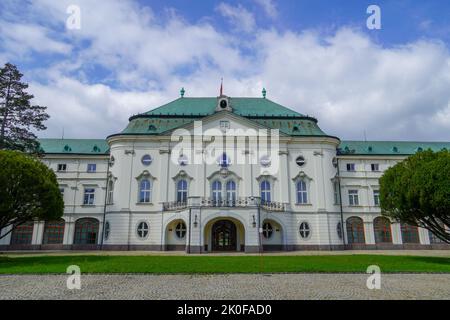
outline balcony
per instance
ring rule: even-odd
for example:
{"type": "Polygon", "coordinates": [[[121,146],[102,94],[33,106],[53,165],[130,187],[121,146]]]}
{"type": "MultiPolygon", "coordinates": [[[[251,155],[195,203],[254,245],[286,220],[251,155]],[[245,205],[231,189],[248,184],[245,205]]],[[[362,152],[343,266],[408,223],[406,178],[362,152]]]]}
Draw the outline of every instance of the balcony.
{"type": "Polygon", "coordinates": [[[215,199],[207,197],[189,197],[188,202],[165,202],[162,204],[163,208],[163,211],[176,211],[185,209],[191,207],[219,208],[255,208],[259,207],[264,210],[271,211],[282,212],[286,211],[286,204],[278,202],[273,202],[261,201],[259,197],[240,197],[236,199],[231,200],[225,199],[215,199]]]}

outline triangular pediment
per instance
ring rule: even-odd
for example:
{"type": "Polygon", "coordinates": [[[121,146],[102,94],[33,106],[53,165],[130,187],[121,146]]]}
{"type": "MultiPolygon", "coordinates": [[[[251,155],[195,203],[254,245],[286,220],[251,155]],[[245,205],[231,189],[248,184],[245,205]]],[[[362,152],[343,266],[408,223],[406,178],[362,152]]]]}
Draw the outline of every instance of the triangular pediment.
{"type": "MultiPolygon", "coordinates": [[[[195,134],[196,131],[194,126],[201,123],[201,132],[214,132],[214,130],[218,130],[223,133],[233,132],[233,136],[248,136],[249,130],[255,130],[256,134],[257,134],[259,130],[266,130],[269,135],[271,130],[275,130],[271,128],[258,123],[252,120],[227,111],[221,111],[209,116],[204,117],[196,122],[193,121],[190,123],[176,129],[183,129],[188,130],[191,134],[195,134]]],[[[165,134],[169,134],[175,130],[175,129],[163,133],[165,134]]],[[[279,136],[287,136],[283,133],[279,132],[279,136]]]]}

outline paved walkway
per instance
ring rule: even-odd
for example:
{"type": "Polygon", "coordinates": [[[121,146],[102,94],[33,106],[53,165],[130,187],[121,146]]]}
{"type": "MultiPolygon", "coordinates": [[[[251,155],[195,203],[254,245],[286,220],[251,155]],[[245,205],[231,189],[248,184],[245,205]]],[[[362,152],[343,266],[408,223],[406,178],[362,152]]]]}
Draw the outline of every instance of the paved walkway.
{"type": "Polygon", "coordinates": [[[369,290],[366,285],[368,275],[362,274],[280,274],[264,275],[260,274],[204,275],[125,275],[81,275],[81,290],[69,290],[66,285],[67,275],[10,275],[0,276],[0,299],[152,299],[237,299],[241,300],[262,299],[415,299],[450,299],[450,274],[390,274],[382,275],[381,282],[381,290],[369,290]]]}
{"type": "MultiPolygon", "coordinates": [[[[378,255],[401,255],[424,256],[450,257],[450,250],[341,250],[339,251],[294,251],[272,252],[265,252],[264,255],[336,255],[354,255],[363,254],[378,255]]],[[[74,251],[68,250],[66,251],[0,251],[0,256],[9,256],[13,257],[22,256],[43,256],[54,255],[58,256],[65,255],[113,255],[130,256],[153,255],[158,255],[181,256],[185,255],[190,256],[194,256],[199,254],[188,254],[183,251],[91,251],[74,251]]],[[[253,253],[253,254],[238,252],[234,252],[230,253],[213,253],[201,254],[200,255],[231,256],[244,255],[242,256],[261,255],[258,253],[253,253]]]]}

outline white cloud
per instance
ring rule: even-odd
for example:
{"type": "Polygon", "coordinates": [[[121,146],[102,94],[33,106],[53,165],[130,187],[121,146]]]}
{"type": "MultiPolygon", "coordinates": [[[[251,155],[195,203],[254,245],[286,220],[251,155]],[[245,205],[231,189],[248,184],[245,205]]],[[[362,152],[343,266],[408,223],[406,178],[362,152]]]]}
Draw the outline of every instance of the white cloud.
{"type": "MultiPolygon", "coordinates": [[[[448,48],[441,42],[422,40],[387,48],[374,42],[364,33],[345,27],[326,37],[312,30],[301,32],[258,29],[251,40],[243,41],[234,33],[219,31],[207,22],[190,23],[173,13],[163,17],[133,2],[111,1],[106,6],[103,2],[79,1],[82,12],[82,29],[78,32],[67,32],[59,38],[74,40],[64,44],[78,49],[44,70],[35,68],[25,72],[27,78],[32,79],[30,90],[36,97],[36,102],[47,105],[51,116],[45,136],[60,136],[63,125],[67,137],[101,137],[121,131],[126,125],[129,116],[135,113],[143,112],[177,98],[180,87],[185,86],[187,96],[217,96],[221,77],[224,77],[225,93],[231,96],[261,96],[261,87],[266,87],[269,98],[303,113],[317,117],[324,132],[346,139],[362,139],[364,130],[370,140],[450,140],[450,54],[448,48]],[[90,69],[101,65],[108,73],[103,80],[92,80],[90,69]],[[80,42],[89,44],[83,48],[79,47],[80,42]]],[[[42,0],[33,3],[61,24],[65,23],[67,2],[42,0]]],[[[13,46],[4,48],[7,54],[15,51],[13,46]]],[[[27,45],[24,50],[32,50],[32,46],[27,45]]]]}
{"type": "Polygon", "coordinates": [[[217,10],[225,17],[229,19],[231,23],[237,31],[242,31],[247,33],[251,32],[255,29],[256,25],[255,20],[253,14],[243,7],[243,6],[239,4],[235,7],[223,2],[218,5],[217,10]]]}
{"type": "Polygon", "coordinates": [[[7,22],[3,20],[0,20],[0,25],[1,43],[9,49],[8,55],[12,56],[17,54],[22,55],[30,51],[39,52],[66,54],[70,53],[71,49],[70,45],[63,42],[52,39],[48,34],[49,30],[41,26],[34,24],[20,24],[7,22]]]}
{"type": "Polygon", "coordinates": [[[254,0],[257,4],[261,6],[266,15],[271,18],[274,19],[278,16],[278,12],[275,4],[273,0],[254,0]]]}

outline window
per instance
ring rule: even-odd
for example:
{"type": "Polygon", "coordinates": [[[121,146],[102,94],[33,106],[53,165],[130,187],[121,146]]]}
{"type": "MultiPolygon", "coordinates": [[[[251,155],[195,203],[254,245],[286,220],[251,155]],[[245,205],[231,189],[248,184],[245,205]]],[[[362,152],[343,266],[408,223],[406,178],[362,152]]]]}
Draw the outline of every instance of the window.
{"type": "Polygon", "coordinates": [[[234,205],[236,202],[236,184],[233,180],[229,180],[226,184],[226,188],[227,200],[229,204],[230,205],[234,205]]]}
{"type": "Polygon", "coordinates": [[[64,237],[65,221],[62,219],[54,221],[45,221],[44,231],[43,238],[43,244],[62,244],[63,242],[64,237]]]}
{"type": "Polygon", "coordinates": [[[11,244],[27,245],[32,243],[32,236],[33,234],[34,222],[32,221],[28,222],[26,222],[20,225],[13,229],[11,237],[11,244]]]}
{"type": "Polygon", "coordinates": [[[358,190],[350,190],[348,191],[349,201],[349,205],[352,206],[357,206],[359,205],[359,201],[358,190]]]}
{"type": "Polygon", "coordinates": [[[57,171],[60,172],[65,172],[67,169],[67,165],[65,164],[58,164],[57,167],[57,171]]]}
{"type": "Polygon", "coordinates": [[[142,221],[138,224],[137,229],[137,234],[139,238],[143,239],[147,237],[149,232],[149,227],[147,223],[148,222],[142,221]]]}
{"type": "Polygon", "coordinates": [[[339,239],[342,239],[343,235],[342,234],[342,226],[341,222],[338,222],[336,226],[336,228],[337,234],[339,239]]]}
{"type": "Polygon", "coordinates": [[[145,180],[141,180],[140,184],[139,195],[139,202],[142,203],[150,203],[151,195],[151,182],[147,179],[143,179],[145,180]]]}
{"type": "Polygon", "coordinates": [[[86,205],[94,205],[95,193],[95,189],[93,188],[86,188],[84,191],[84,200],[83,204],[86,205]]]}
{"type": "Polygon", "coordinates": [[[418,227],[403,223],[401,225],[402,242],[405,244],[406,243],[420,243],[418,231],[418,227]]]}
{"type": "Polygon", "coordinates": [[[74,244],[97,244],[97,239],[99,227],[99,220],[92,218],[83,218],[77,220],[75,224],[74,244]]]}
{"type": "Polygon", "coordinates": [[[346,168],[347,166],[347,171],[355,172],[353,171],[355,171],[355,164],[353,163],[347,163],[346,168]]]}
{"type": "Polygon", "coordinates": [[[108,183],[108,191],[107,200],[107,204],[113,204],[114,198],[113,200],[114,188],[114,181],[112,180],[111,179],[108,183]]]}
{"type": "Polygon", "coordinates": [[[391,225],[390,221],[386,218],[382,217],[378,217],[374,219],[373,226],[374,224],[375,242],[378,243],[392,243],[391,225]]]}
{"type": "Polygon", "coordinates": [[[178,164],[181,166],[185,166],[187,165],[189,161],[187,156],[183,154],[181,154],[178,159],[178,164]]]}
{"type": "Polygon", "coordinates": [[[224,168],[225,168],[229,166],[231,162],[227,155],[225,154],[227,153],[223,153],[218,160],[219,167],[220,166],[224,168]]]}
{"type": "Polygon", "coordinates": [[[340,196],[339,192],[340,192],[339,188],[339,184],[336,180],[335,182],[333,182],[334,199],[334,204],[338,205],[339,203],[340,205],[340,196]]]}
{"type": "Polygon", "coordinates": [[[230,130],[230,122],[225,120],[226,121],[220,121],[220,129],[224,132],[226,132],[229,128],[230,130]]]}
{"type": "Polygon", "coordinates": [[[272,201],[271,200],[271,189],[270,182],[266,180],[263,180],[261,183],[261,202],[263,203],[272,201]]]}
{"type": "Polygon", "coordinates": [[[296,164],[301,167],[305,165],[306,162],[304,157],[302,156],[298,156],[296,159],[296,164]]]}
{"type": "Polygon", "coordinates": [[[306,185],[305,181],[301,180],[299,181],[298,181],[296,185],[297,189],[297,204],[306,204],[308,203],[307,196],[307,192],[306,185]]]}
{"type": "Polygon", "coordinates": [[[64,196],[65,188],[64,187],[60,187],[59,190],[62,198],[64,201],[64,196]]]}
{"type": "Polygon", "coordinates": [[[273,228],[271,224],[267,222],[263,224],[263,234],[264,238],[268,239],[272,237],[273,232],[273,228]]]}
{"type": "Polygon", "coordinates": [[[365,244],[364,224],[362,219],[358,217],[349,217],[346,222],[348,243],[351,244],[365,244]]]}
{"type": "Polygon", "coordinates": [[[184,222],[179,222],[176,227],[175,229],[175,233],[176,235],[179,239],[183,239],[185,237],[186,233],[186,226],[184,222]]]}
{"type": "Polygon", "coordinates": [[[141,159],[142,164],[145,166],[149,166],[152,162],[152,157],[150,155],[146,154],[147,155],[144,155],[141,159]]]}
{"type": "Polygon", "coordinates": [[[299,230],[300,236],[304,239],[305,239],[309,237],[311,232],[309,224],[306,222],[302,222],[300,225],[299,230]]]}
{"type": "Polygon", "coordinates": [[[374,204],[375,206],[379,206],[380,205],[379,190],[374,190],[373,193],[374,200],[374,204]]]}
{"type": "Polygon", "coordinates": [[[109,221],[106,221],[105,223],[104,238],[106,241],[109,237],[110,233],[110,225],[109,221]]]}
{"type": "Polygon", "coordinates": [[[213,200],[216,205],[221,202],[222,196],[222,183],[219,181],[214,181],[212,185],[212,196],[213,200]]]}
{"type": "Polygon", "coordinates": [[[88,173],[92,173],[96,172],[96,164],[88,164],[87,167],[87,171],[88,173]]]}
{"type": "Polygon", "coordinates": [[[261,166],[265,167],[269,167],[271,164],[271,159],[268,155],[264,155],[260,158],[260,162],[261,166]]]}
{"type": "Polygon", "coordinates": [[[177,202],[180,203],[187,203],[187,199],[188,189],[187,190],[188,185],[186,180],[179,180],[177,183],[177,202]]]}
{"type": "Polygon", "coordinates": [[[112,167],[113,167],[114,163],[115,163],[115,159],[114,156],[111,156],[109,162],[109,166],[112,167]]]}
{"type": "Polygon", "coordinates": [[[377,163],[372,163],[371,166],[371,171],[379,171],[379,164],[377,163]]]}

